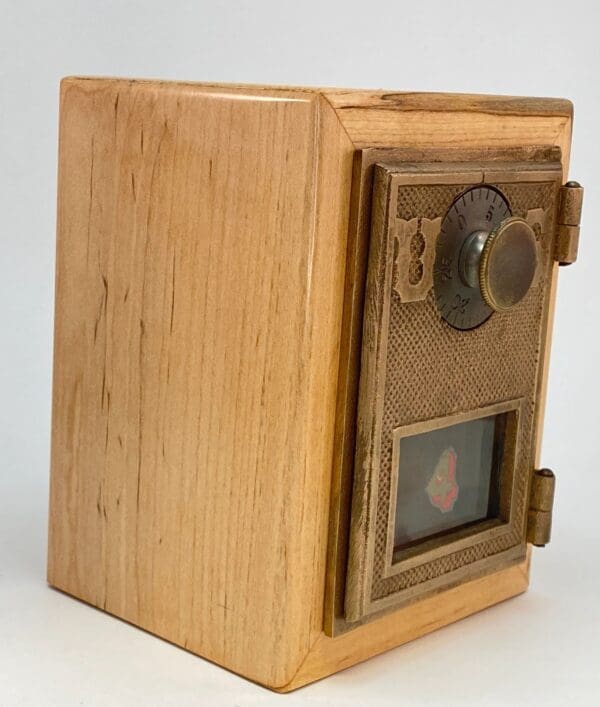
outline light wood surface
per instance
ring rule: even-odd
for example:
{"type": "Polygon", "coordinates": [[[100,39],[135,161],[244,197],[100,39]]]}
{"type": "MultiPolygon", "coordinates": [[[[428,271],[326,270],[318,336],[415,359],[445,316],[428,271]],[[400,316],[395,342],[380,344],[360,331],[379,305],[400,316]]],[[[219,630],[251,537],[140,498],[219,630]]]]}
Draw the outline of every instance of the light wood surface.
{"type": "Polygon", "coordinates": [[[408,642],[495,604],[524,592],[528,588],[529,558],[520,564],[472,581],[421,601],[358,627],[352,631],[335,638],[323,636],[314,645],[311,651],[290,682],[282,688],[280,692],[288,692],[321,678],[349,667],[383,652],[408,642]]]}
{"type": "Polygon", "coordinates": [[[270,100],[208,89],[111,81],[66,80],[62,88],[50,544],[49,583],[254,679],[278,685],[286,683],[303,659],[321,623],[329,476],[334,418],[351,148],[329,105],[316,95],[279,93],[270,100]]]}
{"type": "Polygon", "coordinates": [[[330,497],[352,165],[357,149],[367,146],[412,147],[552,145],[561,145],[567,165],[571,106],[562,101],[518,101],[493,105],[480,98],[412,94],[390,102],[381,93],[76,78],[63,81],[61,97],[50,533],[48,579],[52,585],[267,686],[287,691],[519,592],[526,587],[526,568],[513,568],[390,615],[335,640],[322,634],[330,497]]]}
{"type": "Polygon", "coordinates": [[[429,94],[396,92],[329,90],[326,95],[356,147],[402,147],[419,149],[460,147],[464,149],[482,147],[486,148],[521,147],[532,145],[559,145],[567,159],[569,152],[573,109],[570,102],[562,99],[524,98],[459,94],[429,94]]]}

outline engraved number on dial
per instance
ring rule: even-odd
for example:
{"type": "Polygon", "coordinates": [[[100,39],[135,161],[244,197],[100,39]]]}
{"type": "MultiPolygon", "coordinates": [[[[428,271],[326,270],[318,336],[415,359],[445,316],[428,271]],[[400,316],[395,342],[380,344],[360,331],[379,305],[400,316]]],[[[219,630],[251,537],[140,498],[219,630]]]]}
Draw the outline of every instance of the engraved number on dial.
{"type": "Polygon", "coordinates": [[[498,189],[485,185],[470,188],[457,197],[448,210],[442,223],[436,246],[436,256],[434,268],[434,289],[437,307],[442,317],[452,326],[459,329],[471,329],[485,322],[492,313],[492,309],[486,304],[478,288],[469,287],[462,279],[459,272],[459,256],[466,239],[472,234],[479,231],[489,232],[502,221],[512,215],[507,199],[498,189]]]}

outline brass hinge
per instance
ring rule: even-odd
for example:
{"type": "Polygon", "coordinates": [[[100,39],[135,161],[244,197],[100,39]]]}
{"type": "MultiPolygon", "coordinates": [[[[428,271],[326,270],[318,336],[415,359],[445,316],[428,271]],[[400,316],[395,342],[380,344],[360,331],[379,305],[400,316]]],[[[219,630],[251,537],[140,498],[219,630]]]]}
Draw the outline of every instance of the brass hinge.
{"type": "Polygon", "coordinates": [[[557,234],[554,258],[561,265],[567,265],[575,262],[577,256],[583,195],[584,190],[577,181],[569,181],[560,188],[557,227],[557,234]]]}
{"type": "Polygon", "coordinates": [[[538,547],[542,547],[550,541],[555,484],[555,475],[551,470],[547,469],[534,470],[531,487],[527,529],[527,541],[538,547]]]}

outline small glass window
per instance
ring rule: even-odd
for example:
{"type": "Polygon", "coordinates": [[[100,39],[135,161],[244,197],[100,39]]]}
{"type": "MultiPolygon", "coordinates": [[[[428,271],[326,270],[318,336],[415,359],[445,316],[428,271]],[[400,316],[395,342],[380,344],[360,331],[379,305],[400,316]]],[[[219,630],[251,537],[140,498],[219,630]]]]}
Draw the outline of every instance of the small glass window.
{"type": "Polygon", "coordinates": [[[500,475],[507,414],[503,413],[399,438],[398,475],[394,533],[394,554],[419,543],[483,520],[498,518],[500,514],[500,475]]]}

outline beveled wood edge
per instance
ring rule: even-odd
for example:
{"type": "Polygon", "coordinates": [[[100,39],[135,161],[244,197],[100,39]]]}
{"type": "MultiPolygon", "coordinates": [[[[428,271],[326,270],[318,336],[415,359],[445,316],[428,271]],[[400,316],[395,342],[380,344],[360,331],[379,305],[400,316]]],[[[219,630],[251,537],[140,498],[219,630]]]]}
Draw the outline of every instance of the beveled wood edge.
{"type": "Polygon", "coordinates": [[[336,110],[361,109],[380,109],[407,112],[464,112],[473,113],[484,112],[499,116],[556,116],[572,118],[573,113],[573,104],[569,99],[553,97],[531,97],[491,94],[398,91],[363,89],[333,89],[321,88],[320,91],[324,93],[336,110]]]}
{"type": "Polygon", "coordinates": [[[145,78],[133,78],[106,76],[67,75],[60,80],[61,88],[75,85],[92,90],[102,86],[118,84],[131,86],[136,85],[159,90],[178,90],[187,89],[193,92],[202,93],[224,94],[228,96],[239,94],[256,97],[291,99],[313,101],[321,94],[320,90],[303,87],[291,87],[254,84],[207,82],[145,78]]]}
{"type": "Polygon", "coordinates": [[[531,147],[535,145],[555,145],[561,148],[563,155],[563,164],[567,165],[570,151],[573,114],[573,105],[570,100],[562,98],[538,98],[476,94],[420,92],[405,92],[368,89],[350,89],[235,83],[178,81],[159,79],[69,75],[61,79],[61,92],[75,85],[83,89],[93,90],[103,85],[116,83],[129,84],[140,84],[163,90],[186,88],[194,92],[230,95],[241,94],[267,100],[313,100],[319,96],[328,103],[353,146],[357,150],[377,148],[384,149],[393,147],[393,142],[370,139],[348,123],[346,114],[351,111],[380,110],[385,109],[386,113],[410,115],[415,112],[434,114],[441,112],[494,116],[501,122],[512,117],[518,120],[543,120],[543,125],[539,126],[537,131],[541,139],[530,140],[523,131],[523,138],[519,141],[516,136],[494,141],[494,149],[531,147]]]}
{"type": "Polygon", "coordinates": [[[401,645],[525,592],[529,585],[531,547],[528,546],[524,561],[506,567],[496,572],[475,578],[465,584],[453,587],[374,619],[357,627],[352,631],[333,637],[322,634],[312,647],[292,679],[285,685],[272,687],[276,692],[287,693],[401,645]]]}
{"type": "Polygon", "coordinates": [[[424,111],[429,112],[457,112],[490,113],[496,115],[547,116],[573,118],[573,103],[566,98],[435,92],[418,92],[363,88],[316,87],[279,84],[255,84],[239,82],[194,81],[153,78],[131,78],[115,76],[66,75],[61,81],[66,83],[103,82],[115,82],[149,84],[157,87],[168,86],[187,87],[194,90],[207,90],[220,89],[232,93],[251,92],[255,95],[266,93],[301,94],[320,94],[331,106],[336,113],[351,108],[357,108],[377,110],[378,106],[402,112],[424,111]]]}
{"type": "MultiPolygon", "coordinates": [[[[331,232],[331,218],[335,221],[337,236],[340,246],[336,260],[339,266],[335,269],[329,261],[325,266],[332,277],[334,272],[339,270],[332,293],[335,302],[332,306],[331,315],[324,332],[332,330],[337,332],[337,345],[330,359],[326,382],[332,388],[331,403],[325,411],[319,407],[311,411],[311,417],[316,420],[325,415],[327,423],[327,437],[324,456],[317,463],[323,503],[319,510],[318,534],[313,538],[318,554],[319,567],[311,587],[313,594],[313,609],[309,618],[310,626],[305,645],[306,650],[323,630],[326,598],[332,573],[326,572],[330,562],[330,539],[332,530],[339,518],[342,505],[338,499],[333,497],[335,489],[332,479],[332,468],[338,429],[338,378],[342,367],[341,347],[346,269],[345,255],[348,247],[349,222],[351,207],[351,189],[355,149],[331,105],[320,95],[315,95],[316,110],[315,137],[317,158],[316,163],[316,181],[314,230],[323,235],[317,239],[317,243],[331,232]]],[[[314,426],[315,444],[324,436],[324,424],[314,426]]],[[[318,335],[315,339],[313,357],[322,357],[322,347],[318,335]]],[[[310,306],[312,311],[323,310],[323,302],[315,299],[310,306]]],[[[319,248],[315,248],[315,260],[318,256],[319,248]]],[[[321,386],[322,382],[317,381],[314,386],[321,386]]]]}

